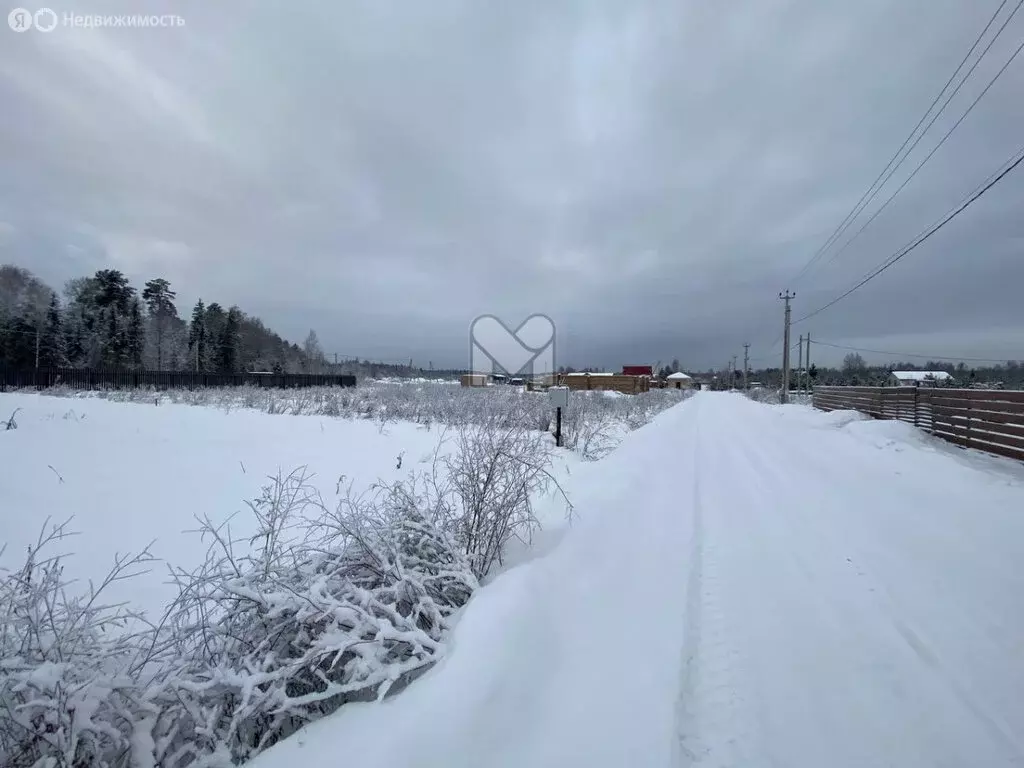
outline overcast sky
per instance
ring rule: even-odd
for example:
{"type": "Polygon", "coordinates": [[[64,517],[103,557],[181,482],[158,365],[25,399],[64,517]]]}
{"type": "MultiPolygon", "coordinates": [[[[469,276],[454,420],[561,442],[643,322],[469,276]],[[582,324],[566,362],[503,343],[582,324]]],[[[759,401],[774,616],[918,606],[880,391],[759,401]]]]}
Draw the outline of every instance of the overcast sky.
{"type": "MultiPolygon", "coordinates": [[[[176,13],[184,27],[0,31],[0,260],[28,267],[53,285],[106,266],[121,269],[137,283],[162,275],[177,289],[182,315],[197,298],[240,306],[296,342],[315,327],[327,353],[465,366],[468,325],[480,313],[494,313],[514,325],[533,312],[547,313],[557,322],[559,363],[610,367],[678,358],[689,369],[723,365],[749,341],[756,364],[779,360],[783,289],[795,289],[794,319],[830,300],[967,195],[1024,143],[1024,53],[1020,56],[931,161],[865,232],[833,262],[792,281],[885,165],[945,82],[999,3],[995,0],[515,0],[408,0],[99,2],[50,5],[63,13],[176,13]]],[[[948,356],[1024,358],[1024,167],[920,248],[857,293],[792,331],[840,345],[948,356]]],[[[867,214],[905,178],[1024,39],[1023,9],[867,214]]],[[[818,346],[816,360],[837,363],[846,351],[818,346]]]]}

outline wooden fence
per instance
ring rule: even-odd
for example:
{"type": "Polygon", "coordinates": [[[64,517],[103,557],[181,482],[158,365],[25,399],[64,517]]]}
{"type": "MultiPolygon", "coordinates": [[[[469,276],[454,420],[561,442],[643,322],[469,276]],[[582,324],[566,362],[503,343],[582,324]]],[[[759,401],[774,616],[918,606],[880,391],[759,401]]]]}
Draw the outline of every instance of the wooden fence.
{"type": "Polygon", "coordinates": [[[259,373],[217,374],[171,371],[108,370],[63,368],[19,369],[0,367],[0,390],[28,388],[42,389],[57,386],[86,390],[107,388],[122,389],[154,388],[159,389],[194,389],[212,387],[258,386],[272,388],[303,388],[317,386],[332,386],[351,387],[356,385],[356,377],[352,375],[324,374],[283,374],[259,373]]]}
{"type": "Polygon", "coordinates": [[[830,386],[814,388],[812,405],[821,410],[855,410],[880,419],[895,419],[911,424],[954,444],[1024,461],[1024,391],[981,390],[934,387],[881,387],[830,386]]]}

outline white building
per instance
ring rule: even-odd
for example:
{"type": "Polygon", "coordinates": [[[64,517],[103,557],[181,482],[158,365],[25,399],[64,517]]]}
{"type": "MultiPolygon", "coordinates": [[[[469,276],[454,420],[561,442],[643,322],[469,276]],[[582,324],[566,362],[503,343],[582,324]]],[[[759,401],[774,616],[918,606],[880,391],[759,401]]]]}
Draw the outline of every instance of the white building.
{"type": "Polygon", "coordinates": [[[950,383],[953,378],[947,371],[893,371],[890,375],[890,384],[898,386],[935,386],[940,383],[950,383]]]}
{"type": "Polygon", "coordinates": [[[691,376],[681,372],[676,372],[667,376],[668,387],[672,388],[681,389],[693,386],[693,381],[691,376]]]}

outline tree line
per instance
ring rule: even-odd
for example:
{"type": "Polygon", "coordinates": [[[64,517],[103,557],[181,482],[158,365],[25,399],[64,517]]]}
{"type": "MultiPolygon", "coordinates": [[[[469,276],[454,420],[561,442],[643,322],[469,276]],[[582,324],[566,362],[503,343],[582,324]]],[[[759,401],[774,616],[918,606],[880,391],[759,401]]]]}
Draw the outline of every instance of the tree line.
{"type": "Polygon", "coordinates": [[[289,342],[267,327],[260,318],[243,312],[238,306],[226,307],[215,301],[198,300],[186,317],[179,315],[176,292],[167,279],[156,277],[144,283],[140,292],[118,269],[101,269],[91,276],[70,279],[59,293],[24,267],[0,264],[0,365],[22,369],[60,367],[179,371],[210,373],[269,372],[278,373],[351,374],[361,378],[432,376],[457,376],[461,371],[424,368],[413,363],[387,363],[355,358],[328,359],[314,330],[310,330],[302,346],[289,342]]]}
{"type": "MultiPolygon", "coordinates": [[[[807,370],[807,375],[813,384],[825,385],[878,386],[890,384],[890,376],[893,371],[944,371],[953,377],[951,381],[938,383],[943,386],[990,388],[1024,389],[1024,362],[1012,360],[999,364],[969,366],[966,362],[934,361],[929,360],[922,364],[903,361],[895,361],[880,365],[869,365],[858,352],[849,352],[839,367],[816,366],[813,362],[807,370]]],[[[769,386],[781,386],[782,372],[780,368],[768,368],[752,371],[748,379],[762,382],[769,386]]],[[[798,384],[794,366],[790,379],[791,386],[795,388],[798,384]]],[[[742,372],[736,371],[737,377],[742,378],[742,372]]]]}
{"type": "Polygon", "coordinates": [[[270,371],[278,373],[328,373],[325,356],[313,330],[302,347],[287,341],[266,327],[260,319],[245,313],[237,306],[225,307],[215,301],[197,301],[187,319],[178,314],[175,291],[167,279],[157,277],[146,282],[140,291],[117,269],[101,269],[91,276],[69,279],[60,294],[24,267],[0,264],[0,365],[21,368],[62,367],[141,370],[190,371],[206,373],[238,373],[246,371],[270,371]]]}

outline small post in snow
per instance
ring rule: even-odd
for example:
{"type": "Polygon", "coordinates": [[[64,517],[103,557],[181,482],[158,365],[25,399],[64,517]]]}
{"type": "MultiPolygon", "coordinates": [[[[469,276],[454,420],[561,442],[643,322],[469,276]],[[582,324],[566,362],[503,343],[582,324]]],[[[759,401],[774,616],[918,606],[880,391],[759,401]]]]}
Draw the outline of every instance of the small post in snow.
{"type": "Polygon", "coordinates": [[[562,447],[562,409],[568,407],[568,400],[569,388],[566,386],[553,386],[548,389],[550,403],[556,410],[556,425],[555,438],[557,447],[562,447]]]}

